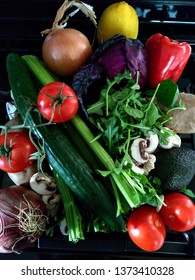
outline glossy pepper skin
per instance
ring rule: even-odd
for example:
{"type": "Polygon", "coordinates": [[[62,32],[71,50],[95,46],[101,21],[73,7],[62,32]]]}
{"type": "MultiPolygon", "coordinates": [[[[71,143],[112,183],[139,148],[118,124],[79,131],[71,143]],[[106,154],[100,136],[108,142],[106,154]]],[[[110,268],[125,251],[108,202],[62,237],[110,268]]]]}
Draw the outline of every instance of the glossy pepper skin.
{"type": "Polygon", "coordinates": [[[148,80],[148,86],[151,88],[156,88],[158,84],[162,81],[166,79],[170,79],[176,83],[179,79],[188,61],[191,54],[191,46],[186,42],[179,42],[176,40],[171,40],[170,38],[159,33],[155,33],[147,41],[145,47],[148,54],[148,69],[149,73],[148,80]]]}

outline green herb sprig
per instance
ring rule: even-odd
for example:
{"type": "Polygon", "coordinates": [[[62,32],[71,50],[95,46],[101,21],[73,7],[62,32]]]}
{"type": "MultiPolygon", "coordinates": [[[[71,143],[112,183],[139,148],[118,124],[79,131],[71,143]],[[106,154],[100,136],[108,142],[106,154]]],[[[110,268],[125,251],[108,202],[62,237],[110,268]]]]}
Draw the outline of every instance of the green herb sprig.
{"type": "Polygon", "coordinates": [[[138,83],[134,81],[129,71],[119,74],[111,81],[107,78],[107,83],[101,92],[99,101],[89,106],[88,109],[89,118],[92,124],[97,127],[98,134],[95,139],[101,139],[108,149],[109,153],[116,158],[126,157],[126,152],[129,146],[129,143],[135,139],[141,137],[148,137],[148,132],[151,131],[158,135],[161,142],[166,143],[168,136],[176,134],[173,130],[169,130],[164,126],[166,122],[172,122],[171,118],[168,114],[170,110],[185,109],[183,103],[180,103],[178,107],[173,105],[178,97],[178,86],[170,80],[163,81],[154,91],[150,91],[150,95],[141,91],[138,83]],[[159,105],[158,100],[160,100],[162,105],[170,104],[169,111],[165,112],[161,108],[159,105]]]}

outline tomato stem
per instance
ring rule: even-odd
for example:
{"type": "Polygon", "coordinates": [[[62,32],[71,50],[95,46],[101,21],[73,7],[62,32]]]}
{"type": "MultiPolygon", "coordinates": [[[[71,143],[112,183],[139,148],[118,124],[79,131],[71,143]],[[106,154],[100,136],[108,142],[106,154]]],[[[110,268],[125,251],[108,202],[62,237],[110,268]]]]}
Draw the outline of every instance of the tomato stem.
{"type": "Polygon", "coordinates": [[[5,135],[4,144],[2,145],[0,145],[0,157],[6,156],[8,158],[10,157],[11,147],[12,146],[10,142],[10,146],[7,145],[8,132],[6,128],[5,130],[5,135]]]}
{"type": "Polygon", "coordinates": [[[65,83],[63,83],[59,91],[56,96],[51,95],[46,92],[45,93],[42,89],[43,94],[45,95],[53,101],[53,102],[50,103],[50,106],[52,106],[51,119],[50,117],[49,123],[52,123],[52,120],[53,122],[56,106],[58,110],[58,113],[61,117],[62,119],[61,112],[61,106],[68,98],[72,98],[75,96],[70,95],[66,95],[63,93],[64,89],[65,83]]]}
{"type": "Polygon", "coordinates": [[[7,156],[8,156],[11,150],[11,147],[6,146],[6,147],[5,149],[5,145],[0,145],[0,157],[7,156]]]}
{"type": "Polygon", "coordinates": [[[56,95],[58,96],[52,96],[48,94],[45,92],[44,93],[45,95],[54,101],[51,105],[55,107],[55,106],[60,105],[67,99],[70,98],[74,97],[72,96],[67,95],[67,96],[63,94],[64,84],[65,86],[64,82],[58,94],[56,95]]]}
{"type": "Polygon", "coordinates": [[[2,157],[6,156],[9,167],[10,165],[10,158],[11,156],[12,144],[10,140],[10,146],[7,145],[7,140],[8,134],[6,129],[5,131],[5,135],[4,144],[2,145],[0,145],[0,157],[2,157]]]}

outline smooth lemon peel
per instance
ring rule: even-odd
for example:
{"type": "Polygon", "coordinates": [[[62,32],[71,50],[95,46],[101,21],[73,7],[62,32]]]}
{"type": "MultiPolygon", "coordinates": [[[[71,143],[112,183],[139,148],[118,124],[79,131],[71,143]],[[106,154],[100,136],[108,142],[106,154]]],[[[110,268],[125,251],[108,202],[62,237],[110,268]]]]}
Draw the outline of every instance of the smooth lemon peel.
{"type": "Polygon", "coordinates": [[[130,5],[124,1],[122,1],[110,5],[105,9],[100,17],[98,24],[97,31],[97,39],[99,43],[100,44],[101,44],[112,37],[117,34],[121,34],[127,37],[128,38],[136,39],[138,35],[139,27],[139,21],[137,13],[135,9],[130,5]]]}

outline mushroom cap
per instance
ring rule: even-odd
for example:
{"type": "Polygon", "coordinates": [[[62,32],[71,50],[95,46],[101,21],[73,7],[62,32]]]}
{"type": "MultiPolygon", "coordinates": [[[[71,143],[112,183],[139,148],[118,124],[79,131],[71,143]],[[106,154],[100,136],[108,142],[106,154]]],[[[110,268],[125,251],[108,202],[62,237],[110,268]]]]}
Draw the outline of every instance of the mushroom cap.
{"type": "Polygon", "coordinates": [[[147,147],[147,143],[146,139],[142,138],[139,138],[135,139],[132,143],[130,150],[131,150],[131,155],[134,160],[139,163],[144,163],[148,161],[149,155],[146,151],[145,153],[145,148],[147,147]]]}
{"type": "Polygon", "coordinates": [[[153,153],[157,148],[159,143],[159,139],[157,134],[156,134],[151,131],[147,132],[149,133],[149,137],[145,140],[147,140],[147,148],[146,146],[145,151],[149,153],[153,153]]]}

